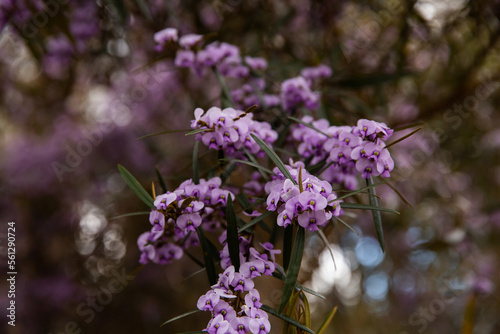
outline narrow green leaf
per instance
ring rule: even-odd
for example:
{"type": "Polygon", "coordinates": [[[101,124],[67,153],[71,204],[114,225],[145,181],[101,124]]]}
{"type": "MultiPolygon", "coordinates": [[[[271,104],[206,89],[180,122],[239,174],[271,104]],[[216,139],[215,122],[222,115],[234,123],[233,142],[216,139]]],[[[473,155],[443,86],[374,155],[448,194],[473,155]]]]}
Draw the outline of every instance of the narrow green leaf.
{"type": "MultiPolygon", "coordinates": [[[[320,298],[322,299],[326,299],[326,297],[320,294],[320,293],[306,287],[297,282],[295,288],[297,290],[301,290],[305,292],[320,298]]],[[[276,268],[277,272],[276,271],[271,275],[274,277],[283,281],[285,281],[286,275],[286,274],[283,268],[278,264],[276,264],[276,268]]]]}
{"type": "MultiPolygon", "coordinates": [[[[244,152],[245,150],[245,154],[250,161],[251,162],[256,165],[260,166],[260,165],[254,156],[244,147],[243,148],[244,152]]],[[[264,179],[265,181],[269,181],[270,180],[267,174],[264,173],[263,170],[259,169],[258,170],[260,174],[264,179]]],[[[274,174],[274,172],[270,171],[272,174],[273,176],[274,174]]]]}
{"type": "Polygon", "coordinates": [[[421,127],[404,136],[386,145],[384,148],[386,148],[386,149],[393,145],[394,145],[406,139],[419,131],[423,129],[423,127],[421,127]]]}
{"type": "Polygon", "coordinates": [[[292,252],[293,244],[293,225],[288,225],[284,230],[284,234],[283,255],[283,266],[285,273],[288,269],[292,252]]]}
{"type": "Polygon", "coordinates": [[[199,270],[191,274],[182,280],[181,285],[185,283],[186,281],[195,276],[205,271],[206,271],[206,267],[204,267],[199,270]]]}
{"type": "Polygon", "coordinates": [[[154,204],[154,200],[150,194],[143,188],[137,180],[126,168],[121,165],[118,165],[118,168],[121,175],[125,182],[134,193],[147,205],[152,208],[155,208],[154,204]]]}
{"type": "Polygon", "coordinates": [[[309,303],[305,294],[303,292],[302,295],[302,299],[304,303],[305,323],[305,324],[309,329],[311,326],[311,312],[309,303]]]}
{"type": "Polygon", "coordinates": [[[341,218],[333,216],[335,217],[332,218],[334,218],[345,226],[357,235],[359,236],[359,233],[353,228],[343,220],[341,218]]]}
{"type": "MultiPolygon", "coordinates": [[[[298,317],[293,317],[293,314],[296,308],[300,291],[299,293],[298,291],[293,293],[288,303],[287,308],[286,314],[283,314],[286,316],[291,318],[298,319],[298,317]]],[[[283,334],[296,333],[296,328],[290,328],[290,324],[289,323],[285,323],[283,329],[283,334]]]]}
{"type": "Polygon", "coordinates": [[[261,221],[273,213],[273,212],[268,211],[253,219],[242,227],[239,230],[240,233],[248,229],[254,225],[261,221]]]}
{"type": "Polygon", "coordinates": [[[327,238],[323,231],[320,229],[318,229],[318,233],[323,242],[329,251],[330,254],[334,265],[335,270],[337,270],[336,264],[334,256],[333,251],[327,238]]]}
{"type": "Polygon", "coordinates": [[[162,324],[159,326],[161,327],[167,324],[175,321],[185,317],[201,311],[202,310],[192,310],[194,311],[190,311],[183,314],[170,319],[166,321],[162,324]]]}
{"type": "Polygon", "coordinates": [[[199,141],[196,141],[194,145],[193,152],[193,159],[192,157],[193,163],[193,180],[194,184],[198,184],[199,182],[199,160],[198,156],[199,146],[199,141]]]}
{"type": "MultiPolygon", "coordinates": [[[[372,205],[359,204],[355,203],[350,203],[342,202],[340,207],[347,209],[357,209],[366,210],[383,211],[397,214],[401,214],[399,212],[391,209],[376,206],[372,205]]],[[[370,198],[374,198],[374,196],[370,196],[370,198]]]]}
{"type": "Polygon", "coordinates": [[[116,216],[110,218],[110,220],[113,220],[128,217],[133,216],[146,215],[150,215],[151,211],[143,211],[139,212],[134,212],[120,215],[116,216]]]}
{"type": "Polygon", "coordinates": [[[406,198],[398,189],[389,182],[387,184],[400,198],[403,202],[411,208],[413,208],[412,204],[406,198]]]}
{"type": "Polygon", "coordinates": [[[285,281],[285,285],[283,289],[283,293],[282,298],[280,303],[279,312],[281,313],[283,309],[288,301],[294,289],[299,271],[303,255],[305,236],[305,229],[299,225],[295,238],[294,245],[287,274],[285,281]]]}
{"type": "Polygon", "coordinates": [[[205,264],[208,279],[210,287],[211,286],[215,284],[216,284],[217,280],[214,263],[211,255],[210,254],[208,242],[201,227],[197,227],[196,229],[200,243],[202,247],[205,264]]]}
{"type": "Polygon", "coordinates": [[[331,136],[318,129],[311,124],[305,122],[297,118],[290,116],[288,116],[288,119],[292,120],[301,124],[323,135],[327,137],[331,137],[331,136]]]}
{"type": "Polygon", "coordinates": [[[327,165],[326,160],[322,160],[317,163],[311,166],[309,166],[307,167],[307,171],[311,174],[315,175],[318,172],[326,165],[327,165]]]}
{"type": "MultiPolygon", "coordinates": [[[[253,211],[250,209],[252,206],[252,205],[248,198],[242,193],[240,193],[236,195],[236,198],[240,204],[240,205],[246,213],[250,213],[253,211]]],[[[240,231],[241,233],[241,230],[240,231]]]]}
{"type": "Polygon", "coordinates": [[[212,130],[211,129],[205,128],[199,128],[201,129],[196,129],[188,132],[184,135],[187,136],[199,133],[204,132],[208,130],[212,130]]]}
{"type": "Polygon", "coordinates": [[[317,333],[318,334],[324,334],[327,328],[331,322],[336,312],[338,307],[336,305],[329,313],[318,330],[317,333]]]}
{"type": "Polygon", "coordinates": [[[394,129],[394,132],[402,131],[403,130],[414,127],[423,125],[426,123],[420,122],[416,123],[414,123],[402,126],[394,129]]]}
{"type": "Polygon", "coordinates": [[[290,173],[276,153],[262,140],[253,134],[251,134],[252,137],[256,142],[264,151],[276,165],[281,172],[282,172],[284,176],[291,180],[293,184],[297,185],[297,183],[293,178],[290,173]]]}
{"type": "Polygon", "coordinates": [[[180,130],[170,130],[158,132],[150,134],[145,135],[137,138],[136,140],[139,140],[150,137],[165,134],[175,133],[188,132],[192,130],[190,129],[184,129],[180,130]]]}
{"type": "Polygon", "coordinates": [[[163,194],[167,192],[167,188],[163,178],[159,170],[157,165],[155,169],[155,170],[157,178],[161,188],[163,194]]]}
{"type": "Polygon", "coordinates": [[[136,2],[139,8],[142,13],[146,18],[148,21],[152,21],[152,17],[151,13],[147,4],[144,0],[136,0],[136,2]]]}
{"type": "Polygon", "coordinates": [[[232,197],[230,194],[227,199],[226,209],[227,231],[227,239],[228,247],[231,263],[235,267],[235,271],[238,272],[239,270],[240,264],[239,245],[237,223],[237,218],[234,209],[232,197]]]}
{"type": "MultiPolygon", "coordinates": [[[[272,175],[274,175],[276,174],[269,169],[258,164],[251,162],[243,160],[237,159],[224,159],[222,160],[227,161],[236,162],[248,165],[263,171],[272,175]]],[[[269,178],[266,174],[266,177],[269,181],[269,178]]]]}
{"type": "Polygon", "coordinates": [[[329,201],[330,204],[331,202],[341,200],[348,197],[352,196],[356,194],[364,191],[377,186],[380,185],[389,183],[392,180],[387,180],[374,184],[370,184],[369,186],[361,188],[357,190],[350,192],[345,195],[339,197],[333,200],[329,201]]]}
{"type": "Polygon", "coordinates": [[[287,316],[276,310],[264,304],[261,307],[261,309],[270,314],[302,330],[312,334],[316,334],[311,329],[301,324],[296,320],[287,316]]]}
{"type": "Polygon", "coordinates": [[[234,104],[229,88],[228,88],[224,79],[217,67],[213,66],[213,70],[221,87],[223,100],[222,98],[221,100],[226,103],[222,103],[228,105],[222,107],[230,107],[234,106],[234,104]]]}
{"type": "MultiPolygon", "coordinates": [[[[374,222],[378,240],[380,244],[382,251],[385,252],[385,249],[383,233],[382,222],[380,210],[372,209],[372,214],[374,222]]],[[[368,191],[374,196],[369,196],[369,201],[371,206],[379,208],[378,201],[378,200],[376,196],[375,188],[373,187],[368,189],[368,191]]],[[[368,186],[373,185],[373,180],[371,176],[367,180],[366,178],[366,182],[368,186]]]]}

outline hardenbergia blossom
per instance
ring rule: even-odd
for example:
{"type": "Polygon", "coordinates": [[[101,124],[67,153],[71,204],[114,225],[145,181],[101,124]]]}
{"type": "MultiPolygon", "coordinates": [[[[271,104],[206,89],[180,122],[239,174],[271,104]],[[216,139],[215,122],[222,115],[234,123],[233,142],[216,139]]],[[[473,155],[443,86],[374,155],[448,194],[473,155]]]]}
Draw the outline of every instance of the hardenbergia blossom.
{"type": "Polygon", "coordinates": [[[233,265],[228,266],[219,276],[217,283],[204,295],[199,298],[197,305],[198,309],[211,312],[211,319],[205,329],[208,333],[227,334],[245,334],[249,332],[253,334],[265,334],[270,333],[271,327],[269,322],[267,313],[261,310],[260,294],[254,287],[254,278],[261,276],[269,276],[274,272],[275,266],[275,261],[274,254],[279,253],[279,250],[274,250],[272,244],[266,243],[261,245],[264,249],[263,253],[258,252],[255,248],[250,247],[247,256],[242,255],[240,270],[237,273],[233,265]]]}
{"type": "Polygon", "coordinates": [[[208,180],[201,179],[198,185],[190,179],[182,183],[174,192],[170,192],[157,196],[154,203],[155,207],[150,214],[151,230],[142,234],[137,241],[138,246],[142,253],[140,262],[144,264],[150,261],[159,264],[167,264],[182,257],[184,249],[199,244],[195,229],[200,226],[206,230],[212,230],[219,227],[224,213],[222,209],[226,204],[228,196],[235,197],[231,192],[220,188],[221,180],[218,176],[208,180]]]}
{"type": "Polygon", "coordinates": [[[291,224],[295,221],[301,226],[310,231],[317,231],[320,226],[324,226],[333,216],[337,217],[341,215],[340,201],[336,201],[337,196],[333,191],[330,183],[310,174],[306,171],[303,163],[291,161],[291,165],[285,165],[295,181],[295,183],[286,177],[276,168],[273,170],[277,176],[271,181],[266,184],[265,190],[268,195],[267,200],[267,211],[278,211],[277,225],[285,227],[291,224]]]}
{"type": "Polygon", "coordinates": [[[197,135],[196,139],[201,141],[210,149],[223,150],[227,156],[235,158],[244,158],[243,149],[262,158],[264,153],[259,145],[253,139],[249,134],[253,134],[260,138],[270,145],[276,140],[278,136],[269,123],[265,122],[254,121],[252,114],[230,108],[221,109],[217,107],[213,107],[205,111],[199,107],[194,111],[195,118],[191,123],[191,128],[204,130],[197,135]]]}

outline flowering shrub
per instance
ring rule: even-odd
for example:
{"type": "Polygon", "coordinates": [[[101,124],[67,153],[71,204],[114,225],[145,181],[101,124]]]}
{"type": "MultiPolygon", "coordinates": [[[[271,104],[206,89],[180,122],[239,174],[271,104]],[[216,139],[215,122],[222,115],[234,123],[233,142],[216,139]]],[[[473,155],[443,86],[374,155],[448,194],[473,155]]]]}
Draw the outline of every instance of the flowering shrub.
{"type": "MultiPolygon", "coordinates": [[[[370,198],[370,205],[345,202],[350,194],[339,197],[333,186],[343,186],[351,190],[356,189],[358,177],[366,179],[368,186],[351,194],[366,190],[376,197],[372,177],[389,177],[395,166],[386,142],[394,132],[386,124],[360,118],[355,126],[331,126],[327,120],[304,116],[300,119],[290,116],[317,109],[321,101],[321,94],[311,89],[333,73],[327,65],[302,69],[301,76],[282,81],[280,95],[262,94],[266,87],[264,79],[258,73],[267,70],[267,62],[261,58],[241,57],[238,47],[226,43],[214,42],[203,47],[204,36],[192,34],[180,36],[175,28],[166,28],[153,36],[159,52],[168,45],[177,49],[174,64],[179,67],[189,67],[199,76],[205,76],[213,69],[221,87],[221,102],[229,107],[196,108],[189,133],[210,150],[217,150],[219,158],[226,156],[229,163],[249,165],[257,170],[236,195],[218,176],[207,180],[199,179],[198,152],[194,153],[194,177],[183,182],[177,189],[145,200],[152,208],[150,215],[151,230],[140,235],[137,243],[142,253],[139,263],[168,264],[183,257],[183,249],[200,245],[204,250],[205,267],[212,288],[197,301],[198,310],[211,312],[211,318],[204,331],[217,334],[234,333],[266,334],[272,330],[266,311],[305,331],[312,331],[300,321],[281,314],[294,293],[304,247],[305,231],[324,233],[320,231],[333,219],[344,222],[339,218],[347,208],[372,210],[380,243],[383,248],[383,238],[377,198],[370,198]],[[295,235],[293,247],[291,238],[285,238],[284,247],[294,251],[283,260],[284,270],[278,271],[275,255],[282,252],[271,242],[260,242],[252,229],[267,216],[272,217],[273,225],[284,228],[289,237],[295,235]],[[255,288],[254,279],[260,276],[278,276],[286,280],[279,311],[261,303],[259,291],[255,288]],[[273,148],[281,136],[281,143],[296,147],[296,152],[304,161],[291,159],[286,166],[273,148]],[[295,124],[276,131],[264,111],[273,108],[295,124]],[[235,198],[245,214],[253,218],[247,225],[234,211],[235,198]],[[220,249],[216,255],[207,235],[218,234],[220,249]],[[268,156],[275,165],[272,170],[265,167],[259,160],[268,156]],[[265,108],[254,105],[245,110],[234,109],[234,102],[241,107],[255,102],[261,102],[265,108]],[[231,77],[241,84],[230,90],[225,79],[231,77]],[[215,262],[222,270],[217,281],[215,262]],[[257,241],[263,249],[262,253],[253,248],[257,241]]],[[[130,174],[121,171],[130,186],[140,193],[146,192],[132,185],[130,174]]],[[[288,315],[293,313],[289,304],[288,315]]]]}

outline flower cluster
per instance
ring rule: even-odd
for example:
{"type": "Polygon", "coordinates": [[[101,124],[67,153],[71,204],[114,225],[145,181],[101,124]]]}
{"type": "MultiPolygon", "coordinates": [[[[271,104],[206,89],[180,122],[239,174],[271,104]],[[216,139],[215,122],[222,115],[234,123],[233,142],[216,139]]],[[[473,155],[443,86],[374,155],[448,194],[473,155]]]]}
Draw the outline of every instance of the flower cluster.
{"type": "Polygon", "coordinates": [[[274,249],[271,243],[260,244],[268,254],[262,254],[252,247],[249,248],[249,255],[248,262],[242,254],[242,263],[237,273],[233,265],[228,266],[223,273],[219,274],[219,280],[206,294],[200,297],[197,303],[197,307],[201,310],[206,311],[210,311],[212,316],[205,330],[211,334],[244,334],[250,332],[253,334],[266,334],[270,332],[271,327],[268,319],[268,315],[261,309],[260,294],[254,287],[253,279],[262,275],[268,276],[272,274],[275,268],[275,254],[280,252],[274,249]]]}
{"type": "Polygon", "coordinates": [[[258,156],[265,155],[261,148],[250,135],[252,133],[270,145],[276,140],[278,136],[269,123],[264,122],[254,121],[251,113],[246,113],[242,111],[231,108],[221,109],[217,107],[213,107],[205,111],[199,107],[194,111],[195,118],[191,123],[191,128],[205,130],[197,136],[197,140],[201,141],[211,149],[223,150],[230,157],[236,157],[241,158],[245,155],[240,150],[245,149],[258,156]]]}
{"type": "Polygon", "coordinates": [[[292,112],[298,108],[303,107],[309,110],[316,110],[319,106],[320,96],[319,92],[312,91],[313,84],[320,80],[331,76],[332,72],[328,66],[324,65],[320,65],[315,67],[304,68],[301,72],[301,76],[300,76],[283,81],[280,94],[283,108],[288,112],[292,112]]]}
{"type": "Polygon", "coordinates": [[[356,175],[360,174],[364,178],[375,176],[389,177],[394,167],[394,162],[389,152],[385,147],[385,141],[394,133],[386,124],[364,119],[359,120],[356,126],[330,126],[327,120],[322,119],[314,121],[312,117],[304,116],[301,121],[312,125],[313,129],[302,124],[298,125],[292,129],[292,139],[298,143],[298,153],[306,157],[312,157],[312,164],[325,160],[329,165],[321,175],[326,179],[335,183],[343,183],[349,190],[357,186],[356,175]]]}
{"type": "Polygon", "coordinates": [[[341,213],[340,203],[336,200],[337,196],[332,190],[331,183],[319,179],[306,171],[302,162],[291,163],[292,166],[285,165],[295,182],[295,183],[288,179],[276,167],[273,171],[278,175],[271,181],[266,184],[265,190],[268,195],[267,200],[267,211],[278,211],[277,225],[285,227],[296,221],[301,226],[310,231],[314,231],[318,230],[318,226],[324,226],[333,216],[338,217],[341,213]]]}
{"type": "Polygon", "coordinates": [[[198,244],[197,235],[192,233],[199,226],[207,230],[211,230],[220,227],[220,217],[223,213],[222,207],[226,206],[228,196],[233,194],[226,190],[220,188],[221,180],[218,176],[207,181],[202,178],[197,185],[190,179],[182,183],[174,192],[170,192],[157,196],[154,203],[156,208],[151,211],[150,216],[151,230],[142,234],[138,239],[138,246],[142,253],[140,263],[144,264],[150,261],[159,264],[167,264],[182,257],[184,249],[198,244]]]}

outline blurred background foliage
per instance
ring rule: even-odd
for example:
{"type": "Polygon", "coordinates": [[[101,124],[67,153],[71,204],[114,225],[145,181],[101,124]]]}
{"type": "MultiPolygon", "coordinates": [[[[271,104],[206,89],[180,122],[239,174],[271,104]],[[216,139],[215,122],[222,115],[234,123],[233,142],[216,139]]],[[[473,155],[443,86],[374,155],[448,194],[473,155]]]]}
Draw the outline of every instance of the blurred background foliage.
{"type": "MultiPolygon", "coordinates": [[[[466,315],[474,322],[474,333],[500,333],[498,279],[500,218],[499,193],[500,177],[499,70],[500,2],[496,0],[343,1],[267,0],[146,1],[140,0],[60,1],[23,0],[0,2],[0,176],[0,222],[16,221],[17,232],[17,327],[8,327],[4,316],[0,322],[11,333],[61,333],[72,320],[83,333],[171,333],[202,329],[208,316],[200,313],[160,328],[165,319],[195,309],[197,298],[209,288],[202,274],[183,280],[200,268],[186,260],[162,267],[154,265],[139,267],[136,239],[150,224],[142,217],[112,218],[118,215],[146,209],[121,180],[116,167],[118,163],[127,167],[145,186],[156,180],[155,165],[164,176],[170,189],[189,176],[193,140],[179,133],[137,140],[142,135],[166,130],[187,129],[195,107],[207,108],[218,102],[219,89],[213,77],[200,78],[186,70],[175,70],[167,52],[160,55],[154,48],[153,33],[167,27],[176,27],[183,33],[207,34],[207,38],[235,44],[247,55],[265,57],[269,62],[268,80],[277,91],[282,80],[298,75],[303,67],[327,63],[334,73],[322,90],[322,116],[335,125],[354,124],[361,117],[385,122],[393,128],[420,122],[425,130],[394,146],[395,176],[401,176],[394,185],[412,205],[407,205],[388,185],[377,188],[383,206],[401,211],[401,216],[383,215],[387,247],[384,255],[379,249],[369,213],[346,217],[360,235],[341,227],[328,231],[338,268],[334,270],[330,256],[312,236],[309,240],[299,281],[328,295],[326,302],[310,296],[314,328],[335,304],[339,307],[329,333],[459,333],[466,315]],[[136,277],[91,319],[81,314],[88,300],[107,287],[116,273],[130,273],[136,277]],[[80,144],[89,136],[94,139],[90,148],[80,144]]],[[[277,305],[281,283],[272,280],[262,285],[264,300],[277,305]]],[[[6,286],[3,280],[0,307],[7,307],[6,286]]],[[[246,169],[240,168],[233,177],[243,177],[246,169]]],[[[6,261],[1,261],[1,272],[7,272],[6,261]]],[[[3,248],[6,227],[1,232],[3,248]]]]}

